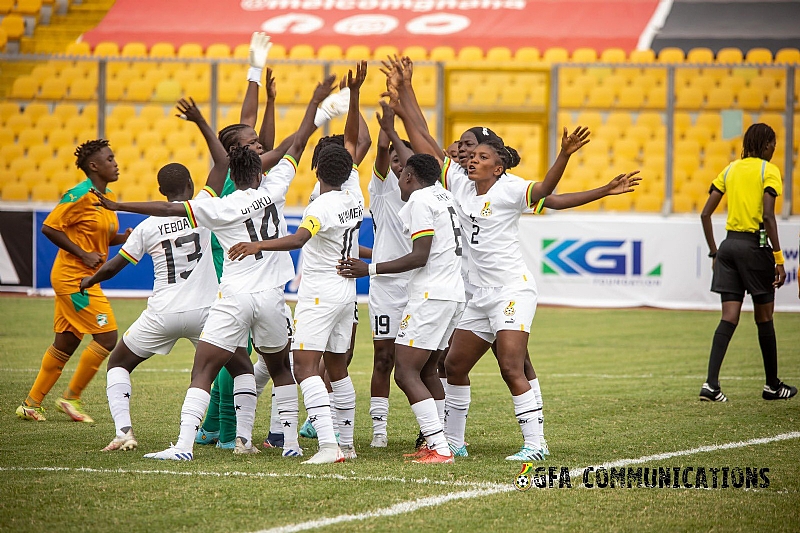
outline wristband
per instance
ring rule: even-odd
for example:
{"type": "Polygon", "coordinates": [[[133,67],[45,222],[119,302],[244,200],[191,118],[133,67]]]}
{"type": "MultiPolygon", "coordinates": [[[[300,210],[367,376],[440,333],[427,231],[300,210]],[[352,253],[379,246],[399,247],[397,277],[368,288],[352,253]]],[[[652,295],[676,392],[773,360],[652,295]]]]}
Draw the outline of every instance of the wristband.
{"type": "Polygon", "coordinates": [[[785,261],[783,255],[782,250],[777,250],[779,251],[773,251],[773,254],[776,265],[783,265],[785,261]]]}
{"type": "Polygon", "coordinates": [[[251,66],[248,71],[247,76],[247,80],[251,82],[256,82],[261,87],[261,83],[262,71],[263,69],[251,66]]]}
{"type": "Polygon", "coordinates": [[[717,256],[717,252],[716,251],[714,252],[710,252],[708,255],[709,258],[715,258],[717,256]]]}
{"type": "Polygon", "coordinates": [[[377,274],[377,263],[372,262],[368,266],[368,272],[370,277],[378,275],[377,274]]]}

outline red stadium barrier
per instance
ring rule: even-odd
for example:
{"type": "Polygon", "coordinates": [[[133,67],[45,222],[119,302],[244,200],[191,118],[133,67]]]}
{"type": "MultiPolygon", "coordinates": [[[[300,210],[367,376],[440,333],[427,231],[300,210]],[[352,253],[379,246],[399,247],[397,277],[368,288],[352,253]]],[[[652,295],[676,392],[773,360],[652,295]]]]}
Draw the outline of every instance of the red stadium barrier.
{"type": "Polygon", "coordinates": [[[457,50],[466,46],[476,46],[485,50],[498,45],[514,50],[525,45],[541,48],[561,47],[572,50],[583,46],[602,50],[613,46],[631,51],[658,4],[657,0],[602,1],[598,0],[535,1],[516,0],[181,0],[166,2],[158,0],[118,0],[98,27],[83,36],[92,46],[104,40],[122,44],[141,41],[149,46],[157,42],[171,42],[177,46],[188,42],[201,44],[224,43],[233,46],[246,42],[251,32],[261,30],[273,36],[273,41],[287,47],[299,44],[309,44],[316,48],[326,44],[335,44],[346,48],[354,44],[370,46],[391,45],[401,49],[415,44],[429,49],[438,46],[450,46],[457,50]]]}

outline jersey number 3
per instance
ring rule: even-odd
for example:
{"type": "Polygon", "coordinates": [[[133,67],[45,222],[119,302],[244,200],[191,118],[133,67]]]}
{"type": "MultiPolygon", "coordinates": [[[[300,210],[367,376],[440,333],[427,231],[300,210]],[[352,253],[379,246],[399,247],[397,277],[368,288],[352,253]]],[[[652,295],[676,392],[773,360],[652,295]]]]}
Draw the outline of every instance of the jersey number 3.
{"type": "MultiPolygon", "coordinates": [[[[174,242],[176,248],[180,248],[190,243],[194,244],[194,249],[188,254],[186,258],[188,262],[199,261],[202,256],[200,249],[200,237],[198,233],[192,232],[193,233],[177,238],[174,242]]],[[[175,262],[171,240],[165,240],[160,243],[164,250],[167,267],[168,284],[173,284],[177,282],[176,277],[175,262]]],[[[187,279],[194,268],[183,271],[179,274],[182,279],[187,279]]]]}

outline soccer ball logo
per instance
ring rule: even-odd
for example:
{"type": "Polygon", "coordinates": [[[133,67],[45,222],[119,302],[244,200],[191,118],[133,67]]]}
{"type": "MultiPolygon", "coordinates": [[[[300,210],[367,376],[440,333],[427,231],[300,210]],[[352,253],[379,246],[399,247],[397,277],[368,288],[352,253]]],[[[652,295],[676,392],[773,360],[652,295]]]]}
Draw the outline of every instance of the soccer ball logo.
{"type": "Polygon", "coordinates": [[[485,202],[480,214],[484,217],[488,217],[491,216],[492,212],[491,205],[490,207],[490,202],[485,202]]]}
{"type": "Polygon", "coordinates": [[[515,302],[511,301],[508,306],[504,309],[504,314],[507,316],[513,316],[515,313],[515,302]]]}
{"type": "Polygon", "coordinates": [[[526,474],[519,474],[514,480],[513,484],[514,488],[518,490],[523,492],[528,490],[531,488],[532,484],[530,476],[526,474]]]}
{"type": "Polygon", "coordinates": [[[406,315],[401,322],[399,326],[399,329],[404,330],[408,327],[411,317],[410,315],[406,315]]]}

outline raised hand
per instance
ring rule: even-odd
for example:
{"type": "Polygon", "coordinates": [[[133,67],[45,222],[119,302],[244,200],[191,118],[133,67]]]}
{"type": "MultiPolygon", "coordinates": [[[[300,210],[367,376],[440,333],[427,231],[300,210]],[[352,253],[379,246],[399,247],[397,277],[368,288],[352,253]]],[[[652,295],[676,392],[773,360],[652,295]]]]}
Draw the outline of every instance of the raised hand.
{"type": "Polygon", "coordinates": [[[272,45],[270,38],[265,32],[255,32],[252,34],[249,52],[249,61],[252,68],[263,69],[266,65],[269,51],[272,45]]]}
{"type": "Polygon", "coordinates": [[[590,133],[589,129],[586,127],[578,126],[573,133],[568,135],[568,131],[565,126],[563,129],[561,144],[561,149],[562,153],[568,156],[571,155],[590,141],[589,137],[590,133]]]}
{"type": "Polygon", "coordinates": [[[399,94],[397,89],[393,86],[389,86],[385,92],[380,95],[382,97],[388,98],[388,104],[391,109],[396,109],[399,103],[399,94]]]}
{"type": "Polygon", "coordinates": [[[239,260],[240,261],[250,255],[254,255],[260,252],[257,242],[240,242],[230,248],[228,254],[229,259],[233,261],[239,260]]]}
{"type": "Polygon", "coordinates": [[[206,121],[205,120],[202,114],[191,97],[189,97],[189,101],[183,98],[182,98],[177,102],[176,107],[179,112],[176,116],[182,119],[199,124],[206,121]]]}
{"type": "Polygon", "coordinates": [[[276,89],[276,83],[274,75],[273,77],[273,72],[271,68],[267,68],[266,79],[266,90],[268,99],[274,100],[277,94],[276,89]]]}
{"type": "Polygon", "coordinates": [[[96,189],[92,187],[91,192],[98,198],[99,204],[103,207],[108,210],[114,211],[118,211],[118,206],[117,202],[112,201],[106,197],[96,189]]]}
{"type": "Polygon", "coordinates": [[[381,61],[383,68],[379,68],[386,77],[387,90],[393,87],[397,89],[403,81],[402,69],[396,67],[395,63],[391,57],[387,56],[388,61],[381,61]]]}
{"type": "Polygon", "coordinates": [[[609,195],[615,195],[634,192],[636,186],[638,186],[642,178],[636,175],[641,171],[637,170],[625,174],[621,174],[612,179],[607,185],[609,195]]]}
{"type": "Polygon", "coordinates": [[[333,91],[336,78],[336,74],[331,74],[318,84],[313,94],[313,100],[317,102],[321,102],[333,91]]]}
{"type": "Polygon", "coordinates": [[[369,275],[368,264],[359,259],[351,258],[344,260],[340,260],[336,268],[339,275],[346,278],[355,278],[367,276],[369,275]]]}
{"type": "Polygon", "coordinates": [[[382,116],[380,112],[376,111],[376,117],[380,126],[382,130],[387,131],[391,131],[394,129],[394,125],[395,113],[393,108],[389,104],[384,101],[379,102],[383,112],[382,116]]]}
{"type": "Polygon", "coordinates": [[[366,77],[367,69],[367,61],[360,61],[357,66],[355,76],[352,70],[348,71],[347,78],[347,87],[352,91],[359,91],[364,82],[366,77]]]}
{"type": "Polygon", "coordinates": [[[413,73],[413,61],[407,56],[403,56],[400,61],[402,68],[402,75],[404,83],[410,84],[412,79],[413,73]]]}

